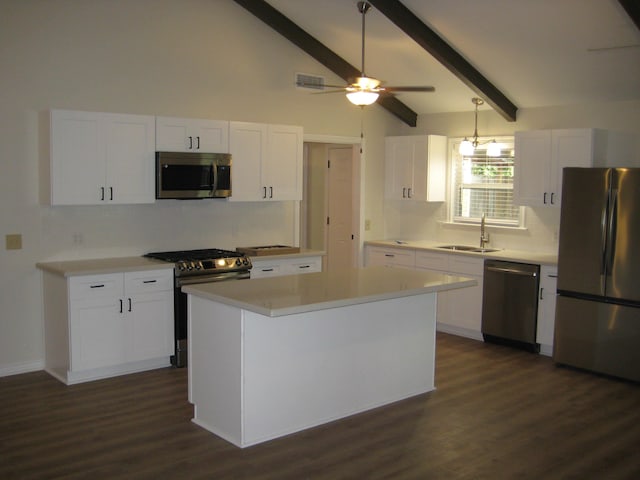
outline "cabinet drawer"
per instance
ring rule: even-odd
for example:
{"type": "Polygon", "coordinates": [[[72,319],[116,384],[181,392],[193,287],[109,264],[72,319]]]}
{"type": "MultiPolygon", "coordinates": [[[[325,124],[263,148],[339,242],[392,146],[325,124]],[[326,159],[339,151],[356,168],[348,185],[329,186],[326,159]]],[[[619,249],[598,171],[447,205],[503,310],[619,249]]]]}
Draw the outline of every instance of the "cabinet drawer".
{"type": "Polygon", "coordinates": [[[122,273],[117,273],[113,274],[96,275],[78,276],[74,276],[69,279],[69,292],[70,298],[74,300],[79,299],[88,299],[104,297],[118,297],[122,295],[123,289],[123,277],[122,273]]]}
{"type": "Polygon", "coordinates": [[[415,263],[416,267],[420,268],[444,271],[444,272],[448,271],[449,265],[448,259],[449,255],[445,254],[433,253],[429,252],[417,251],[415,263]]]}
{"type": "Polygon", "coordinates": [[[124,276],[125,288],[128,295],[147,292],[165,291],[173,289],[173,270],[164,269],[162,270],[156,270],[133,272],[126,272],[124,276]]]}
{"type": "Polygon", "coordinates": [[[367,266],[375,266],[379,265],[388,266],[398,266],[414,268],[416,256],[415,250],[406,249],[380,248],[370,248],[367,252],[367,266]]]}
{"type": "Polygon", "coordinates": [[[460,255],[450,255],[449,262],[449,271],[450,273],[483,276],[483,272],[484,260],[481,258],[473,258],[460,255]]]}
{"type": "Polygon", "coordinates": [[[279,264],[262,264],[256,265],[254,261],[254,264],[251,270],[250,278],[261,278],[275,276],[283,275],[282,266],[279,264]]]}
{"type": "Polygon", "coordinates": [[[289,273],[293,274],[308,273],[319,272],[322,270],[322,266],[320,258],[315,258],[313,259],[305,259],[305,261],[300,261],[292,262],[288,266],[289,273]]]}

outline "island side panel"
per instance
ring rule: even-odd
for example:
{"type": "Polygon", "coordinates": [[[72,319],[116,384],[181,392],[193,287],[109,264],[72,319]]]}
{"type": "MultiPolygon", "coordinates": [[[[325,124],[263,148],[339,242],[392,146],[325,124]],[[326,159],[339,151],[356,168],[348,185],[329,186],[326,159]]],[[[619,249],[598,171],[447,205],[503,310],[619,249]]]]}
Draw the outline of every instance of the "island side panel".
{"type": "Polygon", "coordinates": [[[242,369],[241,338],[243,313],[240,309],[190,295],[188,299],[188,337],[189,401],[194,404],[194,423],[239,446],[242,438],[242,369]]]}
{"type": "Polygon", "coordinates": [[[432,390],[434,384],[436,293],[415,296],[272,318],[245,311],[244,350],[244,432],[242,446],[248,446],[432,390]]]}

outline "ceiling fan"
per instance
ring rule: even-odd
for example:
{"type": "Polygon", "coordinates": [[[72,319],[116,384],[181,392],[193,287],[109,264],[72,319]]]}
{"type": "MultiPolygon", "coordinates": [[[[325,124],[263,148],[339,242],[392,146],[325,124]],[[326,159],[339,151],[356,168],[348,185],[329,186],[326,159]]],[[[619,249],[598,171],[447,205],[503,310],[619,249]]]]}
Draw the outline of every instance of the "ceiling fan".
{"type": "MultiPolygon", "coordinates": [[[[362,16],[362,55],[361,72],[359,77],[354,78],[350,84],[345,86],[324,84],[325,87],[338,88],[338,90],[330,90],[316,93],[335,93],[346,92],[347,97],[351,103],[360,106],[370,105],[376,101],[380,95],[392,95],[397,92],[435,92],[434,86],[383,86],[381,81],[372,77],[366,76],[364,67],[365,63],[365,17],[371,6],[370,2],[364,1],[357,1],[357,7],[362,16]]],[[[300,86],[306,86],[303,82],[298,84],[300,86]]]]}

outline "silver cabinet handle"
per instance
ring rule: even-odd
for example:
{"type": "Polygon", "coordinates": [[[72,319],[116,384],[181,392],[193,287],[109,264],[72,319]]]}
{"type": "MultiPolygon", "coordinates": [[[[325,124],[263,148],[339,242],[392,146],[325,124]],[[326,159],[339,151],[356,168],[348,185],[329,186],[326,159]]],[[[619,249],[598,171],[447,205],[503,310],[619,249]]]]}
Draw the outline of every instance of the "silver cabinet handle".
{"type": "Polygon", "coordinates": [[[105,287],[105,284],[97,284],[93,285],[90,285],[91,290],[92,289],[97,288],[101,288],[105,287]]]}
{"type": "Polygon", "coordinates": [[[191,136],[187,137],[189,138],[189,149],[193,149],[193,137],[191,136]]]}
{"type": "Polygon", "coordinates": [[[132,310],[132,299],[130,298],[128,298],[128,311],[131,312],[132,310]]]}
{"type": "Polygon", "coordinates": [[[265,187],[267,186],[263,187],[263,198],[265,198],[266,200],[267,196],[267,187],[265,187]]]}
{"type": "Polygon", "coordinates": [[[269,198],[273,198],[273,187],[271,186],[269,187],[270,193],[269,198]]]}
{"type": "Polygon", "coordinates": [[[154,279],[155,280],[144,280],[143,283],[148,284],[152,283],[156,283],[158,281],[154,279]]]}
{"type": "Polygon", "coordinates": [[[101,196],[100,200],[103,201],[105,200],[105,187],[100,187],[101,192],[101,196]]]}

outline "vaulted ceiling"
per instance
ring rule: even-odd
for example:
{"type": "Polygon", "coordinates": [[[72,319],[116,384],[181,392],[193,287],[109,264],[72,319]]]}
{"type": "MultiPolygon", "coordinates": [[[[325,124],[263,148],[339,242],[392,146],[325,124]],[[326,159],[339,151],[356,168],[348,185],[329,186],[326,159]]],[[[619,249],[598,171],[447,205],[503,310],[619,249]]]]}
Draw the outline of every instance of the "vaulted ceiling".
{"type": "MultiPolygon", "coordinates": [[[[401,93],[397,95],[397,105],[388,107],[420,114],[466,111],[473,110],[472,97],[479,96],[487,100],[485,108],[493,108],[505,118],[514,120],[518,108],[529,108],[640,99],[640,27],[639,0],[400,0],[370,0],[373,5],[366,18],[366,73],[391,85],[434,85],[435,93],[401,93]],[[432,34],[439,36],[451,48],[455,62],[452,68],[450,56],[442,59],[442,50],[434,46],[432,34]]],[[[349,65],[359,70],[361,62],[361,18],[354,0],[266,0],[266,3],[349,65]]],[[[317,70],[303,73],[331,77],[325,61],[319,61],[317,70]]]]}

